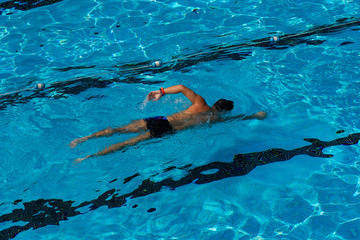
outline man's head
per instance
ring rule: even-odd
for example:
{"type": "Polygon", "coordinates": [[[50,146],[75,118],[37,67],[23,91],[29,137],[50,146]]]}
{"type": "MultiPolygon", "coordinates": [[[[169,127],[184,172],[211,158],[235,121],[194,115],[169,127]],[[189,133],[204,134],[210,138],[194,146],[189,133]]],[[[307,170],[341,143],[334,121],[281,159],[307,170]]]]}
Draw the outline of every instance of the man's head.
{"type": "Polygon", "coordinates": [[[233,109],[234,105],[233,101],[222,99],[218,100],[212,107],[212,109],[214,109],[216,111],[220,112],[224,112],[229,111],[233,109]]]}

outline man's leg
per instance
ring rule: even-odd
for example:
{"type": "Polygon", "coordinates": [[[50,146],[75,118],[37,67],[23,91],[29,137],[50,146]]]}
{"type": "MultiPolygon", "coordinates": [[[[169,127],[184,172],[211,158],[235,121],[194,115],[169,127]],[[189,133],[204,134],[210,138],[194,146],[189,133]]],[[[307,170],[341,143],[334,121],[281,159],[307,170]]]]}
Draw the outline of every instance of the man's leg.
{"type": "Polygon", "coordinates": [[[119,127],[113,129],[114,133],[133,133],[142,132],[147,130],[146,122],[142,119],[140,120],[135,120],[133,121],[129,124],[125,126],[119,127]]]}
{"type": "Polygon", "coordinates": [[[125,147],[130,146],[136,145],[138,143],[146,140],[150,138],[151,138],[150,132],[145,132],[147,133],[141,134],[139,135],[126,141],[120,143],[114,144],[103,150],[102,150],[95,154],[89,155],[84,158],[79,158],[74,161],[77,163],[79,163],[88,158],[98,156],[107,155],[115,152],[125,148],[125,147]]]}
{"type": "Polygon", "coordinates": [[[77,146],[78,144],[86,141],[93,138],[105,137],[109,137],[117,133],[133,133],[142,132],[148,129],[146,127],[146,122],[143,120],[136,120],[134,121],[133,121],[129,124],[125,126],[121,127],[113,128],[110,127],[85,137],[75,139],[70,143],[70,147],[73,148],[77,146]]]}

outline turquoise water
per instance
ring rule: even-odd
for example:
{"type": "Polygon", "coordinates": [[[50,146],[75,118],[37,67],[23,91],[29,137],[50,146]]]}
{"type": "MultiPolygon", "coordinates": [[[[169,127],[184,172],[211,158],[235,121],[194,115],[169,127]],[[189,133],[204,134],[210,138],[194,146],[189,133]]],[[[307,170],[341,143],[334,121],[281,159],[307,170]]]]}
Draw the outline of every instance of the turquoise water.
{"type": "Polygon", "coordinates": [[[102,194],[114,189],[105,199],[134,192],[147,178],[156,183],[169,178],[180,180],[192,169],[218,161],[231,163],[234,155],[265,151],[272,148],[293,149],[309,145],[303,138],[316,138],[329,141],[359,132],[359,45],[359,26],[352,26],[325,33],[315,34],[300,39],[308,41],[270,47],[251,46],[234,49],[230,53],[241,53],[236,57],[225,54],[210,60],[158,72],[112,72],[127,64],[140,65],[160,59],[165,63],[178,59],[185,59],[192,54],[213,52],[214,47],[251,43],[257,39],[267,39],[273,35],[295,34],[333,24],[340,19],[357,20],[360,5],[355,1],[182,1],[64,1],[29,9],[6,9],[0,17],[0,94],[31,87],[36,83],[43,82],[49,87],[42,92],[28,91],[2,96],[0,108],[2,132],[0,152],[3,160],[0,169],[0,236],[5,239],[10,228],[23,230],[13,239],[242,239],[360,239],[359,145],[328,147],[323,151],[335,157],[321,158],[299,155],[287,161],[260,166],[244,176],[230,177],[204,184],[188,183],[175,188],[164,187],[159,191],[140,197],[126,197],[126,203],[111,208],[109,203],[92,210],[89,202],[101,198],[102,194]],[[73,160],[134,136],[130,134],[92,140],[72,149],[68,145],[72,139],[93,133],[109,126],[116,126],[149,116],[166,115],[185,109],[190,103],[181,95],[166,96],[161,101],[141,106],[147,92],[176,84],[184,84],[203,96],[210,105],[220,98],[231,99],[236,103],[232,115],[243,113],[249,114],[262,110],[269,112],[266,121],[232,121],[190,129],[162,139],[152,140],[111,155],[90,159],[74,166],[73,160]],[[111,73],[67,84],[54,83],[107,72],[111,73]],[[79,214],[70,215],[66,202],[75,207],[83,204],[79,214]],[[30,214],[7,215],[18,209],[36,209],[30,214]],[[27,230],[28,223],[35,224],[27,230]]]}

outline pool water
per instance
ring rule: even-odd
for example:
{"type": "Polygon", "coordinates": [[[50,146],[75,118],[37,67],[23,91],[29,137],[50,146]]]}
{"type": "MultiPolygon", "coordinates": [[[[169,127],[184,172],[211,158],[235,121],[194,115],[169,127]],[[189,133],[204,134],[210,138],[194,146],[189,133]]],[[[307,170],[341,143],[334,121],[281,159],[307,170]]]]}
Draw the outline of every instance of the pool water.
{"type": "Polygon", "coordinates": [[[2,158],[0,169],[0,239],[160,239],[360,239],[360,214],[359,145],[337,145],[324,148],[323,153],[335,155],[331,158],[322,158],[299,154],[289,160],[256,167],[248,174],[241,176],[230,174],[215,179],[216,169],[202,172],[209,175],[207,184],[196,182],[200,176],[190,174],[211,164],[232,163],[235,154],[259,153],[272,149],[292,150],[311,145],[305,138],[315,138],[327,142],[359,132],[359,44],[359,23],[325,32],[320,31],[286,43],[250,45],[258,40],[289,34],[297,34],[346,22],[358,21],[359,3],[355,1],[284,1],[280,0],[216,1],[84,1],[29,1],[21,7],[14,1],[0,1],[0,95],[0,121],[2,128],[0,151],[2,158]],[[110,155],[85,160],[80,164],[73,164],[74,159],[96,152],[112,144],[126,140],[136,134],[127,134],[91,140],[72,149],[68,146],[72,140],[112,126],[119,126],[136,119],[159,115],[169,115],[190,106],[190,102],[182,95],[167,95],[157,102],[142,103],[149,91],[184,83],[212,104],[221,98],[234,100],[236,106],[230,115],[245,114],[266,111],[269,117],[263,121],[229,121],[192,128],[161,139],[153,139],[110,155]],[[47,86],[43,91],[29,90],[11,92],[34,87],[35,83],[43,83],[47,86]],[[165,64],[158,69],[148,65],[159,59],[165,64]],[[240,45],[228,51],[219,51],[225,47],[240,45]],[[140,66],[141,70],[130,70],[140,66]]]}

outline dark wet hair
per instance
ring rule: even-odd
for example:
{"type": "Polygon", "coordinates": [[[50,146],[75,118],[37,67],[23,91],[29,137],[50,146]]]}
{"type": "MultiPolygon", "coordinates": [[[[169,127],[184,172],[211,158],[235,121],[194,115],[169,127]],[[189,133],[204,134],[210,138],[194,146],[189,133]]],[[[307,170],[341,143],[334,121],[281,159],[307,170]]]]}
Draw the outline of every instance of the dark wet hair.
{"type": "Polygon", "coordinates": [[[234,102],[229,100],[221,99],[219,100],[212,106],[216,109],[214,110],[221,111],[229,111],[233,109],[234,107],[234,102]]]}

